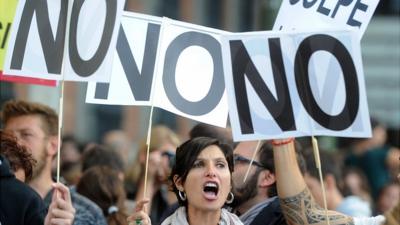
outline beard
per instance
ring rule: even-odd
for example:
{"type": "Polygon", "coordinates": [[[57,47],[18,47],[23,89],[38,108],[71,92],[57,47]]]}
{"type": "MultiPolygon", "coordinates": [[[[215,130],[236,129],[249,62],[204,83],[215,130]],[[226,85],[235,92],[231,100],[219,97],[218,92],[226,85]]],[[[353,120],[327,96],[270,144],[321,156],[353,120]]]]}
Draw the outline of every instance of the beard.
{"type": "Polygon", "coordinates": [[[234,199],[231,205],[233,209],[234,209],[251,199],[255,197],[258,193],[257,185],[258,181],[258,177],[260,173],[262,170],[261,169],[257,169],[255,173],[249,177],[250,179],[244,184],[240,187],[234,187],[233,189],[234,199]]]}
{"type": "Polygon", "coordinates": [[[32,176],[29,180],[25,181],[28,182],[34,180],[41,175],[43,171],[47,164],[47,153],[45,149],[43,149],[43,150],[36,161],[36,162],[33,167],[32,176]]]}

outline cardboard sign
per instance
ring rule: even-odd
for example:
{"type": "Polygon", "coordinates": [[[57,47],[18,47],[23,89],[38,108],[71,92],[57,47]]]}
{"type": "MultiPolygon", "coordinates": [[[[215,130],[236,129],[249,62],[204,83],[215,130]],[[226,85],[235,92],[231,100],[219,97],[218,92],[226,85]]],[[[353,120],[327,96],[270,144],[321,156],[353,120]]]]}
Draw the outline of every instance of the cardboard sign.
{"type": "Polygon", "coordinates": [[[156,71],[154,91],[154,105],[174,113],[191,119],[221,127],[226,127],[228,111],[224,80],[222,61],[222,54],[220,42],[220,35],[227,32],[172,20],[165,18],[163,20],[161,33],[157,56],[156,71]]]}
{"type": "Polygon", "coordinates": [[[357,0],[353,1],[341,0],[336,1],[320,0],[308,1],[310,0],[283,0],[272,30],[314,30],[330,28],[332,29],[349,28],[357,28],[359,39],[361,39],[374,12],[380,0],[357,0]]]}
{"type": "Polygon", "coordinates": [[[66,75],[65,80],[86,81],[90,80],[103,81],[108,81],[112,62],[112,55],[115,45],[117,32],[113,32],[119,27],[119,18],[124,4],[124,0],[113,1],[109,0],[101,1],[92,0],[86,1],[79,0],[65,1],[20,0],[17,7],[4,66],[4,70],[6,74],[58,80],[64,79],[62,68],[64,63],[66,75]],[[67,30],[67,21],[70,17],[70,22],[67,30]],[[64,46],[67,51],[64,59],[64,46]],[[67,47],[63,44],[68,40],[67,47]]]}
{"type": "Polygon", "coordinates": [[[239,141],[318,135],[353,137],[367,137],[371,135],[359,40],[356,32],[344,31],[313,33],[256,32],[245,34],[232,34],[223,36],[222,46],[224,54],[224,64],[225,78],[229,102],[229,111],[234,140],[239,141]]]}
{"type": "Polygon", "coordinates": [[[70,21],[69,33],[64,75],[64,79],[74,81],[86,81],[109,82],[111,78],[112,65],[120,23],[120,19],[122,15],[125,0],[75,0],[69,15],[70,21]]]}
{"type": "Polygon", "coordinates": [[[30,84],[48,86],[53,86],[51,87],[57,86],[57,81],[53,80],[49,80],[37,78],[25,77],[20,76],[6,75],[1,71],[0,72],[0,81],[4,81],[8,82],[19,83],[30,84]]]}
{"type": "Polygon", "coordinates": [[[151,105],[150,101],[151,91],[154,74],[157,48],[161,24],[161,18],[140,14],[128,12],[124,12],[121,22],[117,44],[112,71],[111,80],[109,83],[103,83],[89,82],[86,95],[86,102],[90,103],[112,105],[151,105]]]}
{"type": "Polygon", "coordinates": [[[17,0],[0,0],[0,71],[4,70],[3,69],[3,64],[6,51],[6,49],[11,28],[17,4],[17,0]]]}
{"type": "Polygon", "coordinates": [[[14,76],[3,74],[3,65],[9,38],[12,24],[17,5],[18,0],[0,0],[0,81],[3,81],[19,83],[34,84],[50,86],[56,86],[57,82],[52,80],[38,79],[28,77],[14,76]]]}

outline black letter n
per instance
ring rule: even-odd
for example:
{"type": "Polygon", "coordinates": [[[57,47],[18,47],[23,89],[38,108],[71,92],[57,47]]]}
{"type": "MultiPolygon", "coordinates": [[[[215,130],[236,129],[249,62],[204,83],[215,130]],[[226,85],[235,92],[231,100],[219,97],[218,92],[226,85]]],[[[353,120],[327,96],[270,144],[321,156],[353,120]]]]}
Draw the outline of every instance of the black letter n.
{"type": "Polygon", "coordinates": [[[38,26],[38,31],[43,51],[48,72],[54,74],[61,74],[61,68],[63,56],[67,13],[68,0],[60,0],[60,11],[57,28],[56,38],[54,38],[50,23],[47,2],[46,0],[26,0],[21,17],[20,25],[16,37],[11,63],[11,69],[21,69],[22,67],[29,31],[34,13],[35,13],[38,26]]]}
{"type": "Polygon", "coordinates": [[[230,41],[230,45],[232,62],[232,69],[237,108],[239,116],[241,131],[244,134],[250,134],[254,132],[247,96],[247,92],[245,82],[245,76],[246,76],[256,92],[258,96],[269,111],[279,126],[283,131],[294,130],[296,129],[291,101],[287,84],[286,76],[283,64],[282,56],[279,39],[277,37],[269,40],[270,55],[271,59],[273,73],[277,94],[277,101],[266,85],[249,56],[241,40],[230,41]]]}

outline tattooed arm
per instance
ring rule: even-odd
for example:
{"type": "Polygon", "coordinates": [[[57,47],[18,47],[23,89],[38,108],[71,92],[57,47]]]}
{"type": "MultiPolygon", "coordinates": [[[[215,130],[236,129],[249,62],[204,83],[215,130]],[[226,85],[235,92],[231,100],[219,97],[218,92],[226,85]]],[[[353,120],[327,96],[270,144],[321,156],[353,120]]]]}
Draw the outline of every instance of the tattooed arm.
{"type": "Polygon", "coordinates": [[[303,177],[298,166],[293,142],[278,146],[274,146],[275,171],[276,175],[278,193],[280,200],[282,210],[288,223],[292,225],[327,225],[327,218],[329,218],[329,225],[353,225],[354,223],[353,218],[334,211],[328,211],[328,216],[325,210],[316,203],[307,187],[303,177]]]}

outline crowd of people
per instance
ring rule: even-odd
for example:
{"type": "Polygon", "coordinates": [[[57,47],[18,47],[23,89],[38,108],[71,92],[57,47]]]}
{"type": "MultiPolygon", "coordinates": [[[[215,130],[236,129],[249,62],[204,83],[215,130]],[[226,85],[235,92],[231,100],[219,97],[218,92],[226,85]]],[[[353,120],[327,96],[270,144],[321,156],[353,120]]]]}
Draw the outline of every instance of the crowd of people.
{"type": "Polygon", "coordinates": [[[386,145],[385,129],[382,125],[373,120],[373,138],[344,140],[339,149],[333,153],[320,149],[323,181],[321,185],[312,148],[292,138],[268,141],[253,141],[234,143],[229,128],[219,128],[199,123],[190,131],[188,140],[182,140],[174,131],[163,125],[156,125],[152,129],[148,156],[146,142],[136,144],[136,150],[127,135],[120,131],[109,131],[101,143],[90,142],[82,145],[74,136],[64,136],[60,144],[58,137],[58,117],[55,111],[49,107],[38,103],[11,100],[5,103],[1,109],[0,152],[0,225],[34,224],[115,225],[151,224],[174,225],[218,224],[222,225],[347,224],[400,225],[400,176],[400,149],[386,145]],[[61,145],[61,183],[55,182],[57,167],[57,152],[61,145]],[[323,186],[326,193],[326,211],[324,207],[323,186]],[[253,161],[253,153],[259,145],[253,161]]]}

